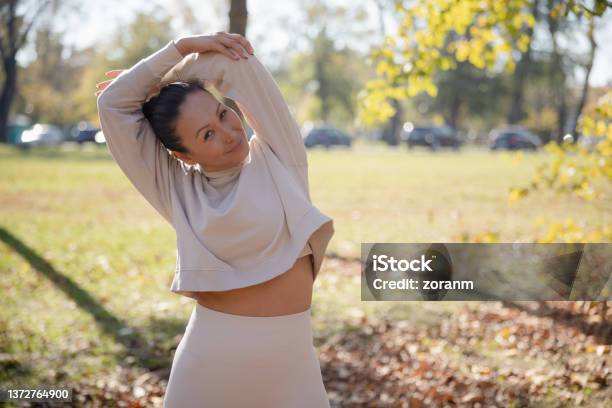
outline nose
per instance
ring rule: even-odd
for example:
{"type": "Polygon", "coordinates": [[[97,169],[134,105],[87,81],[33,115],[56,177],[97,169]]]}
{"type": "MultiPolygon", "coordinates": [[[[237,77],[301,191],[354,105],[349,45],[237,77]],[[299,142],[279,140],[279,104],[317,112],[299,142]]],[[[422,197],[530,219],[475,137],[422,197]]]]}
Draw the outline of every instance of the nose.
{"type": "Polygon", "coordinates": [[[223,138],[223,140],[225,144],[233,144],[234,140],[234,138],[232,130],[228,128],[224,128],[222,132],[223,138]]]}

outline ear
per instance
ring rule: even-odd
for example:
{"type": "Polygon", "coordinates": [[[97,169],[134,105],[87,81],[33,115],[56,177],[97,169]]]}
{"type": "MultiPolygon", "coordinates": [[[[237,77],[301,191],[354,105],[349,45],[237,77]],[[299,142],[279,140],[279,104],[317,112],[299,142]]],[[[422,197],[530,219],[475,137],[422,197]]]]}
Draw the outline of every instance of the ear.
{"type": "Polygon", "coordinates": [[[191,157],[188,153],[184,153],[175,151],[171,151],[172,156],[181,160],[186,163],[190,165],[193,165],[197,162],[193,159],[191,157]]]}

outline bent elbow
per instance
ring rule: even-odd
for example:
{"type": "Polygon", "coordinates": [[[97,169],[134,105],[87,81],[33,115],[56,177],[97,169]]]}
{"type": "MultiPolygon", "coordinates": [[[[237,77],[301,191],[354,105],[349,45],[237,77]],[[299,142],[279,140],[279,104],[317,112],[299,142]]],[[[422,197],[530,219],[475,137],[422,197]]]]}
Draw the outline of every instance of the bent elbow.
{"type": "Polygon", "coordinates": [[[127,90],[122,90],[122,86],[117,82],[117,79],[112,82],[98,95],[97,102],[98,111],[108,110],[114,108],[120,107],[123,103],[121,102],[126,94],[127,90]]]}
{"type": "Polygon", "coordinates": [[[108,93],[106,89],[98,96],[97,101],[97,109],[100,116],[103,112],[109,108],[108,93]]]}

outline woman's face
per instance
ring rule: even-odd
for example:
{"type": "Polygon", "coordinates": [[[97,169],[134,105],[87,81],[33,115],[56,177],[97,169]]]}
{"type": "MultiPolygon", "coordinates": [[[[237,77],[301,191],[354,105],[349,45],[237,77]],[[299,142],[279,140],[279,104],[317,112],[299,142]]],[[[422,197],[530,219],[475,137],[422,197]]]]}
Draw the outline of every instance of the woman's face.
{"type": "Polygon", "coordinates": [[[246,134],[241,121],[236,112],[227,106],[219,102],[212,96],[204,91],[198,90],[189,94],[181,105],[179,116],[176,123],[176,132],[184,146],[188,149],[189,153],[173,152],[175,156],[189,164],[199,164],[204,171],[214,171],[223,170],[238,165],[249,154],[249,146],[246,134]]]}

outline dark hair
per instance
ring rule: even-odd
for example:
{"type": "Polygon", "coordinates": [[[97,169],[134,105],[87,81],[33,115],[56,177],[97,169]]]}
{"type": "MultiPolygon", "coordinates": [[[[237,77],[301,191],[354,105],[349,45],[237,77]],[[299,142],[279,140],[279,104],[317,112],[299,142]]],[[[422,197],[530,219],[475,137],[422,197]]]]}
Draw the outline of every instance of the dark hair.
{"type": "Polygon", "coordinates": [[[174,82],[167,85],[162,88],[159,93],[144,104],[142,109],[145,117],[150,123],[155,134],[165,147],[170,150],[184,153],[188,153],[188,149],[181,143],[180,139],[176,133],[176,122],[178,118],[180,107],[188,95],[196,91],[201,90],[208,93],[214,97],[214,95],[196,80],[185,82],[174,82]]]}

